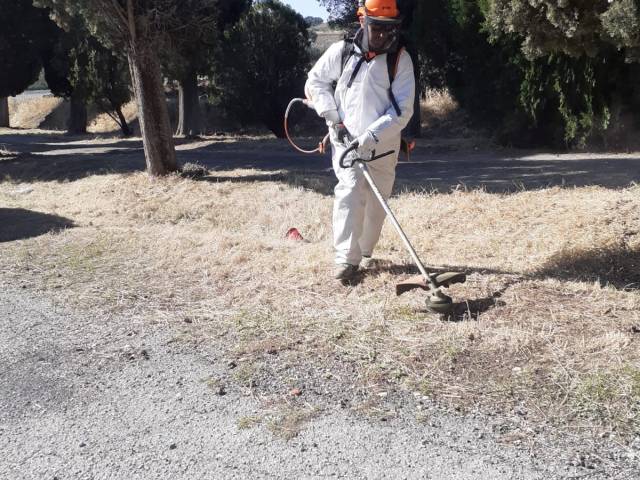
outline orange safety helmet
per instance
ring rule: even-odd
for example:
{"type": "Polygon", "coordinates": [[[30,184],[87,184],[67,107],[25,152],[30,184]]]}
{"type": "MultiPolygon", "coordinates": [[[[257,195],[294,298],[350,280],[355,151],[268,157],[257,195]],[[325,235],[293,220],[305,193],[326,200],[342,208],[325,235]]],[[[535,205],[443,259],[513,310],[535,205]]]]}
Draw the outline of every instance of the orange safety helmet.
{"type": "Polygon", "coordinates": [[[364,2],[361,1],[358,10],[358,16],[364,16],[365,14],[372,17],[393,18],[399,17],[400,13],[397,7],[396,0],[367,0],[364,2]]]}

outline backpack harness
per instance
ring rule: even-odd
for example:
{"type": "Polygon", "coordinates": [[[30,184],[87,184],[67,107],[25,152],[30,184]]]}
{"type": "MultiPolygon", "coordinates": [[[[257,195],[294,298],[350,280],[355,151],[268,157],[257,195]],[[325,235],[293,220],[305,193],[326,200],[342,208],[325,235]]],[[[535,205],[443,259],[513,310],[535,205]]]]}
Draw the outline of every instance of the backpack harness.
{"type": "MultiPolygon", "coordinates": [[[[329,134],[327,134],[314,150],[306,150],[298,147],[289,135],[288,126],[288,119],[290,110],[295,103],[301,102],[313,109],[312,104],[309,99],[296,98],[290,102],[285,113],[284,126],[286,136],[292,146],[301,153],[309,154],[316,153],[325,153],[329,144],[329,134]]],[[[388,92],[390,101],[397,115],[401,117],[402,111],[392,91],[392,85],[396,75],[401,54],[404,49],[402,46],[396,51],[391,53],[387,53],[387,67],[390,86],[388,92]]],[[[341,68],[340,75],[341,77],[348,61],[355,53],[354,38],[344,37],[344,44],[341,55],[341,68]]],[[[409,162],[411,153],[415,147],[415,141],[401,138],[401,145],[400,150],[405,153],[409,162]]],[[[351,87],[359,71],[366,59],[364,55],[359,59],[347,85],[347,89],[351,87]]],[[[338,82],[334,82],[333,86],[335,87],[338,82]]]]}
{"type": "MultiPolygon", "coordinates": [[[[401,117],[402,111],[396,99],[392,90],[393,82],[397,73],[400,56],[405,47],[401,47],[394,52],[387,53],[387,68],[390,86],[388,92],[391,103],[397,115],[401,117]]],[[[349,59],[355,54],[355,49],[354,38],[345,37],[341,60],[341,76],[349,59]]],[[[411,153],[414,149],[416,145],[415,141],[401,137],[401,151],[407,155],[407,161],[410,161],[411,153]]],[[[351,87],[362,65],[366,59],[364,55],[359,59],[347,85],[347,89],[351,87]]]]}
{"type": "MultiPolygon", "coordinates": [[[[388,92],[391,103],[397,115],[400,116],[402,112],[392,90],[392,85],[396,75],[401,54],[405,47],[401,47],[394,52],[387,53],[387,67],[390,86],[388,92]]],[[[348,61],[355,53],[355,49],[354,38],[345,38],[342,51],[341,64],[341,75],[345,68],[348,61]]],[[[362,65],[366,59],[364,55],[359,59],[347,85],[347,89],[351,87],[362,65]]]]}

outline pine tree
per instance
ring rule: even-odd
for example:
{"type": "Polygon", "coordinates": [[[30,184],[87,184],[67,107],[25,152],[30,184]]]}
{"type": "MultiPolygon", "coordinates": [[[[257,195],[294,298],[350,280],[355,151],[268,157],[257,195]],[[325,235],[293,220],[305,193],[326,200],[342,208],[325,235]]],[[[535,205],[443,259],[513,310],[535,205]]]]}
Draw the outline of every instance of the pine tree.
{"type": "Polygon", "coordinates": [[[306,22],[303,17],[288,6],[277,0],[265,0],[253,5],[250,11],[228,33],[227,39],[221,47],[220,62],[214,69],[213,78],[216,92],[222,105],[242,122],[260,121],[278,137],[284,137],[283,118],[287,104],[292,97],[302,95],[307,71],[310,67],[310,37],[306,22]]]}
{"type": "Polygon", "coordinates": [[[163,57],[163,63],[169,76],[177,81],[179,86],[178,105],[178,125],[176,134],[191,137],[200,135],[203,130],[203,123],[199,100],[198,76],[208,73],[213,65],[219,42],[221,41],[224,29],[237,22],[242,14],[250,5],[250,0],[184,0],[176,4],[175,15],[184,27],[171,33],[170,47],[163,57]]]}
{"type": "Polygon", "coordinates": [[[50,7],[61,22],[78,14],[85,21],[103,44],[115,50],[125,50],[128,60],[132,82],[138,106],[138,111],[148,173],[152,175],[163,175],[178,170],[178,166],[168,112],[158,51],[161,51],[169,33],[184,27],[174,15],[177,2],[170,0],[35,0],[39,4],[50,7]]]}
{"type": "Polygon", "coordinates": [[[9,121],[7,97],[20,94],[30,85],[36,81],[42,66],[41,53],[50,38],[50,34],[55,25],[49,20],[47,11],[33,7],[31,0],[0,0],[0,62],[3,72],[0,76],[0,127],[9,127],[9,121]]]}

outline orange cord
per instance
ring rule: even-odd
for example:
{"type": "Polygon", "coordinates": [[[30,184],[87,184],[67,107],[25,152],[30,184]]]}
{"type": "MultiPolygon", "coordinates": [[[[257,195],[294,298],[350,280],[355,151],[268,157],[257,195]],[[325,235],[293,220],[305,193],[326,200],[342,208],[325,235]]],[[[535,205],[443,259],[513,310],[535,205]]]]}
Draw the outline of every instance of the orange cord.
{"type": "Polygon", "coordinates": [[[289,142],[293,148],[300,152],[304,154],[313,154],[317,153],[324,154],[326,150],[325,145],[329,137],[329,134],[326,135],[320,143],[319,141],[318,147],[312,150],[306,150],[296,145],[292,139],[289,132],[288,125],[288,119],[289,113],[293,105],[298,102],[306,104],[306,100],[301,98],[294,98],[289,104],[286,110],[284,120],[284,128],[286,137],[289,142]]]}

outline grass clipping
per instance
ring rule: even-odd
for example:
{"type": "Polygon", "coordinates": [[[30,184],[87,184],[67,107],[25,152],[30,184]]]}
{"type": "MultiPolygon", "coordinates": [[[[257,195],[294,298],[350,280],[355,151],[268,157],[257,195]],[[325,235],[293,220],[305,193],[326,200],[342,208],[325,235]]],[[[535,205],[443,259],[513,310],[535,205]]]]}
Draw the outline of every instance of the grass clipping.
{"type": "Polygon", "coordinates": [[[640,392],[640,187],[612,190],[596,187],[527,191],[503,195],[476,191],[445,194],[403,193],[393,198],[391,204],[424,261],[469,272],[469,282],[450,289],[457,304],[455,316],[447,321],[424,311],[424,294],[417,291],[396,299],[393,285],[412,271],[409,259],[391,227],[386,225],[376,254],[381,262],[354,287],[341,287],[329,278],[332,268],[330,179],[312,179],[245,170],[218,173],[214,180],[173,177],[154,182],[144,174],[90,176],[74,182],[37,182],[26,186],[8,182],[0,183],[0,200],[5,206],[53,214],[73,221],[75,228],[5,243],[0,250],[0,279],[50,293],[70,307],[145,316],[154,321],[177,322],[187,318],[215,338],[224,338],[232,353],[259,360],[284,351],[290,360],[318,364],[337,358],[354,366],[353,376],[344,380],[374,395],[393,385],[455,405],[508,411],[525,406],[531,418],[574,425],[612,428],[629,432],[639,428],[640,392]],[[307,241],[284,239],[288,228],[297,227],[307,241]]]}

